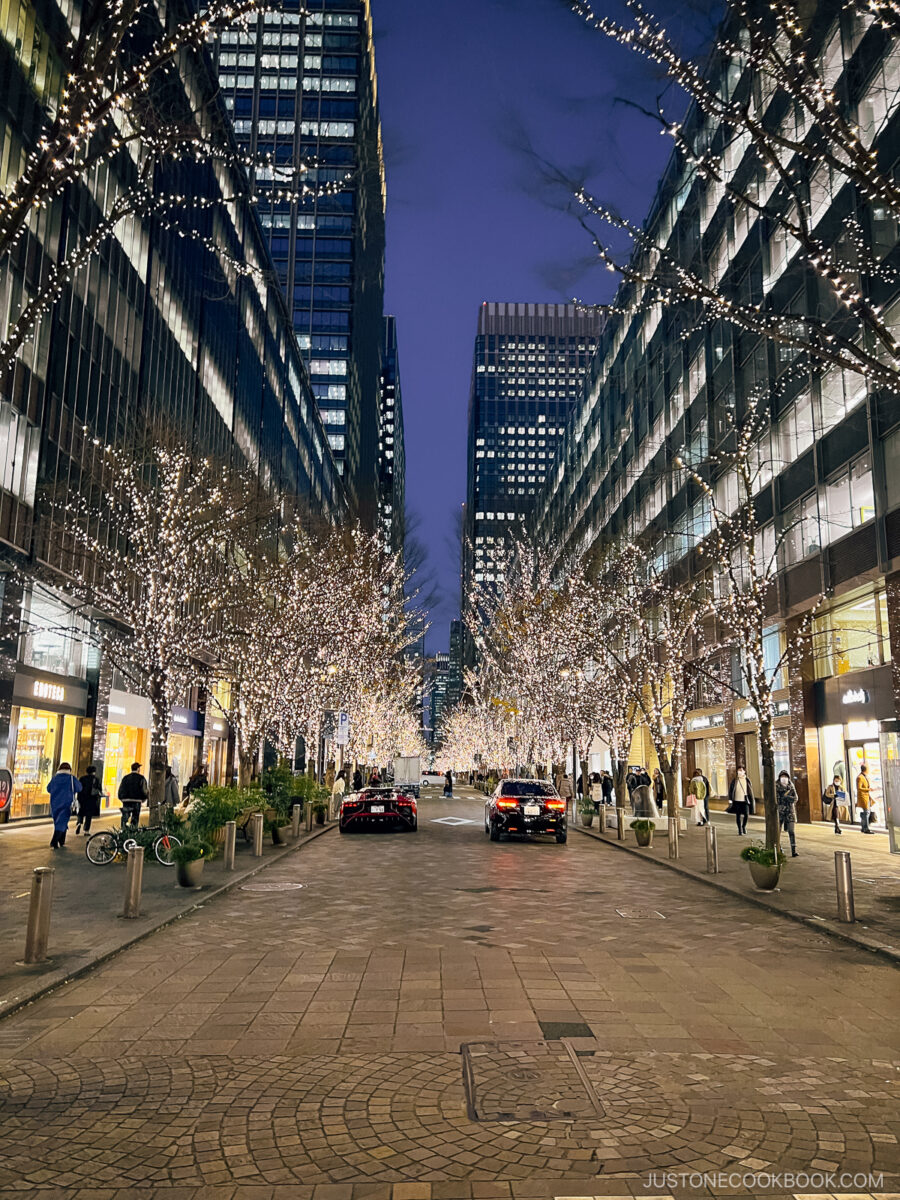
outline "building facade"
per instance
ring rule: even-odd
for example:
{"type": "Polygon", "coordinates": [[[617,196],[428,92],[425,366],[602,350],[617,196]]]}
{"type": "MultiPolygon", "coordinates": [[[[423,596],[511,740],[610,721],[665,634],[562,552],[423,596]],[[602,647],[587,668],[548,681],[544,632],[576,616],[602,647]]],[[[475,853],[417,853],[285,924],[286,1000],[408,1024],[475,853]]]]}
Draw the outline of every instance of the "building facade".
{"type": "MultiPolygon", "coordinates": [[[[63,498],[97,467],[94,441],[119,445],[149,433],[176,437],[195,450],[252,471],[273,494],[301,498],[314,512],[346,512],[346,500],[281,290],[274,281],[266,240],[250,205],[227,204],[204,210],[215,224],[216,248],[180,235],[177,223],[152,215],[124,220],[71,281],[0,382],[0,770],[0,820],[47,813],[46,783],[62,760],[81,770],[95,761],[115,803],[115,786],[132,761],[149,762],[149,702],[128,692],[96,648],[91,617],[72,610],[61,592],[67,577],[41,527],[42,494],[63,498]],[[240,275],[230,267],[235,258],[255,265],[254,275],[240,275]]],[[[0,43],[0,169],[13,171],[19,150],[33,146],[58,100],[59,80],[48,67],[35,71],[35,54],[50,63],[68,35],[55,5],[19,0],[0,43]],[[31,30],[26,41],[6,35],[18,28],[31,30]]],[[[102,216],[100,204],[120,187],[131,165],[127,158],[110,162],[37,219],[0,273],[0,328],[5,332],[21,301],[23,279],[34,278],[102,216]]],[[[195,690],[173,713],[169,755],[183,784],[200,758],[225,770],[229,731],[195,690]]],[[[181,102],[186,113],[202,111],[206,134],[229,141],[231,124],[216,100],[216,77],[202,56],[185,55],[166,83],[173,119],[181,102]]],[[[191,162],[162,173],[159,186],[211,201],[247,190],[238,167],[191,162]]]]}
{"type": "Polygon", "coordinates": [[[375,529],[378,504],[379,379],[383,326],[385,187],[370,6],[368,0],[286,0],[274,11],[260,14],[248,30],[238,28],[220,35],[216,60],[221,87],[240,145],[252,156],[259,214],[305,360],[328,438],[353,506],[369,529],[375,529]],[[314,190],[307,196],[296,195],[305,184],[314,190]]]}
{"type": "MultiPolygon", "coordinates": [[[[860,764],[867,763],[882,830],[886,794],[899,791],[897,736],[900,638],[900,399],[868,387],[864,375],[809,363],[792,349],[723,322],[704,320],[686,303],[661,307],[625,286],[590,370],[584,398],[575,412],[543,491],[537,529],[541,539],[578,552],[626,538],[641,539],[680,578],[709,571],[697,551],[712,528],[709,504],[675,463],[676,458],[708,472],[718,508],[732,512],[738,503],[737,479],[714,464],[717,450],[733,448],[733,429],[747,417],[750,396],[760,396],[763,429],[753,449],[762,550],[778,548],[778,585],[772,598],[768,653],[775,668],[789,632],[814,608],[812,645],[804,662],[779,672],[775,714],[776,770],[789,769],[796,783],[805,820],[823,817],[823,790],[837,774],[853,798],[860,764]]],[[[656,242],[689,259],[710,287],[773,311],[795,314],[827,312],[803,258],[766,218],[672,160],[645,225],[656,242]]],[[[865,140],[888,163],[900,153],[900,110],[894,101],[900,89],[900,57],[881,28],[833,5],[818,5],[811,30],[824,70],[865,140]]],[[[738,765],[745,765],[758,793],[761,785],[756,715],[739,694],[723,699],[720,689],[700,681],[687,722],[684,770],[703,769],[721,801],[738,765]]],[[[797,161],[814,229],[827,243],[853,218],[881,260],[898,259],[898,222],[882,209],[861,202],[853,185],[819,165],[810,175],[797,161]]],[[[760,167],[751,146],[740,141],[721,156],[727,179],[746,179],[760,167]]],[[[900,288],[886,282],[875,289],[893,330],[900,328],[900,288]]],[[[765,180],[767,206],[789,204],[773,178],[765,180]]],[[[712,674],[739,682],[737,663],[723,661],[712,674]]],[[[706,130],[711,147],[724,131],[706,130]]],[[[640,756],[650,759],[648,738],[640,756]]]]}
{"type": "Polygon", "coordinates": [[[379,448],[378,462],[379,490],[378,529],[386,553],[403,554],[405,535],[405,443],[396,317],[385,315],[380,380],[379,448]]]}
{"type": "Polygon", "coordinates": [[[479,311],[468,414],[467,483],[462,572],[463,605],[473,582],[493,581],[492,559],[495,551],[507,538],[519,536],[523,520],[530,520],[569,417],[581,393],[585,372],[597,346],[605,318],[602,313],[587,313],[572,305],[484,302],[479,311]]]}
{"type": "Polygon", "coordinates": [[[438,652],[425,658],[423,676],[424,680],[423,693],[423,728],[426,744],[433,750],[441,745],[441,725],[447,702],[449,667],[449,654],[442,652],[438,652]]]}
{"type": "Polygon", "coordinates": [[[458,705],[463,695],[464,685],[464,628],[461,620],[450,621],[448,682],[447,693],[447,708],[458,705]]]}

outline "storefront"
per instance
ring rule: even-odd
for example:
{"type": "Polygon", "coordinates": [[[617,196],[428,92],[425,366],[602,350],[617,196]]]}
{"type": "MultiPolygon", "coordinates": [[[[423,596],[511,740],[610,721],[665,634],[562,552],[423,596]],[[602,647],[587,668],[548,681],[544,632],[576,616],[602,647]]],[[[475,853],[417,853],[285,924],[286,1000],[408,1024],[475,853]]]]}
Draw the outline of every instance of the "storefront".
{"type": "Polygon", "coordinates": [[[49,813],[48,783],[62,762],[69,762],[77,774],[86,764],[81,762],[88,693],[86,684],[63,677],[47,675],[19,666],[13,682],[13,706],[11,710],[9,739],[10,753],[9,767],[13,777],[11,800],[8,811],[11,818],[42,816],[49,813]]]}
{"type": "Polygon", "coordinates": [[[180,793],[198,765],[203,736],[203,719],[201,714],[195,710],[178,707],[173,707],[170,722],[171,730],[168,742],[168,761],[177,780],[180,793]]]}
{"type": "Polygon", "coordinates": [[[710,783],[712,799],[727,797],[728,788],[725,715],[721,709],[695,713],[687,718],[685,727],[686,747],[686,764],[688,779],[697,768],[706,776],[710,783]]]}
{"type": "Polygon", "coordinates": [[[226,779],[228,752],[229,726],[224,717],[218,716],[211,717],[207,714],[205,721],[207,766],[209,783],[218,786],[223,786],[229,781],[226,779]]]}
{"type": "Polygon", "coordinates": [[[132,763],[139,762],[145,774],[149,771],[151,715],[150,702],[145,698],[114,689],[109,694],[106,748],[103,771],[103,807],[118,807],[118,787],[122,777],[130,771],[132,763]]]}
{"type": "MultiPolygon", "coordinates": [[[[757,714],[753,707],[743,700],[735,703],[733,713],[735,749],[735,763],[745,767],[755,795],[760,798],[763,794],[762,779],[762,760],[760,751],[757,714]]],[[[792,772],[790,745],[790,704],[786,695],[775,699],[772,734],[775,777],[783,770],[792,772]]]]}
{"type": "MultiPolygon", "coordinates": [[[[894,720],[893,696],[890,664],[878,667],[848,672],[816,683],[816,709],[823,788],[836,776],[840,778],[847,793],[850,819],[858,823],[856,806],[856,782],[863,764],[867,767],[877,829],[885,829],[885,764],[883,760],[880,722],[894,720]]],[[[817,809],[813,804],[814,815],[825,817],[821,800],[817,809]]]]}

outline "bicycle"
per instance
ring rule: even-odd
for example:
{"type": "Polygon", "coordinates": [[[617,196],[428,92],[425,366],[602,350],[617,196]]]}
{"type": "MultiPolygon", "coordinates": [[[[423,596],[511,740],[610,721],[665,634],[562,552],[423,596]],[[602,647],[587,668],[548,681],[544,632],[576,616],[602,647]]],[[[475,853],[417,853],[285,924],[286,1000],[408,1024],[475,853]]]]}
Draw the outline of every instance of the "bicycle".
{"type": "MultiPolygon", "coordinates": [[[[86,857],[93,865],[106,865],[115,861],[117,857],[134,847],[143,844],[134,837],[134,827],[128,826],[124,828],[99,831],[88,838],[85,844],[86,857]]],[[[141,828],[142,834],[150,835],[154,833],[160,834],[152,843],[153,851],[158,862],[166,866],[174,866],[174,850],[182,844],[180,839],[161,826],[141,828]]]]}

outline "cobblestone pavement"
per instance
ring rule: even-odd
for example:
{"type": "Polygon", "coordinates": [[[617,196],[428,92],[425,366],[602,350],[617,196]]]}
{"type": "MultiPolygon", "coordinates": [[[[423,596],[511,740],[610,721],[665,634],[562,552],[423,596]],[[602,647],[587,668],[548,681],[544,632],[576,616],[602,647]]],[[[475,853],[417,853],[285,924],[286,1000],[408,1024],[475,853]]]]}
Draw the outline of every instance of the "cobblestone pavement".
{"type": "Polygon", "coordinates": [[[264,871],[266,884],[303,884],[288,891],[236,889],[0,1024],[0,1195],[237,1200],[432,1200],[472,1197],[795,1194],[788,1188],[760,1191],[655,1186],[649,1172],[796,1172],[884,1174],[880,1186],[844,1188],[844,1193],[899,1192],[897,972],[889,963],[581,837],[567,845],[487,842],[477,800],[425,801],[417,835],[325,836],[264,871]]]}

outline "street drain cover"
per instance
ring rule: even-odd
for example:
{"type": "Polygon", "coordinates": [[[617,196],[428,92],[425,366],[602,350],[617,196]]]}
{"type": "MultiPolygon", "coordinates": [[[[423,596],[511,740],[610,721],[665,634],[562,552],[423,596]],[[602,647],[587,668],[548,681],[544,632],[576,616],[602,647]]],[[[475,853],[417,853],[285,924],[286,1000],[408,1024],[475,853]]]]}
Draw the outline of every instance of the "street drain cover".
{"type": "Polygon", "coordinates": [[[628,919],[637,919],[664,920],[667,918],[663,914],[656,910],[648,909],[617,908],[615,911],[620,917],[628,919]]]}
{"type": "Polygon", "coordinates": [[[250,883],[242,886],[241,891],[260,892],[278,892],[301,889],[305,886],[300,883],[283,881],[281,882],[270,882],[250,883]]]}
{"type": "Polygon", "coordinates": [[[469,1116],[474,1121],[535,1121],[591,1119],[604,1114],[577,1058],[564,1043],[540,1042],[469,1043],[462,1046],[463,1072],[469,1116]]]}

